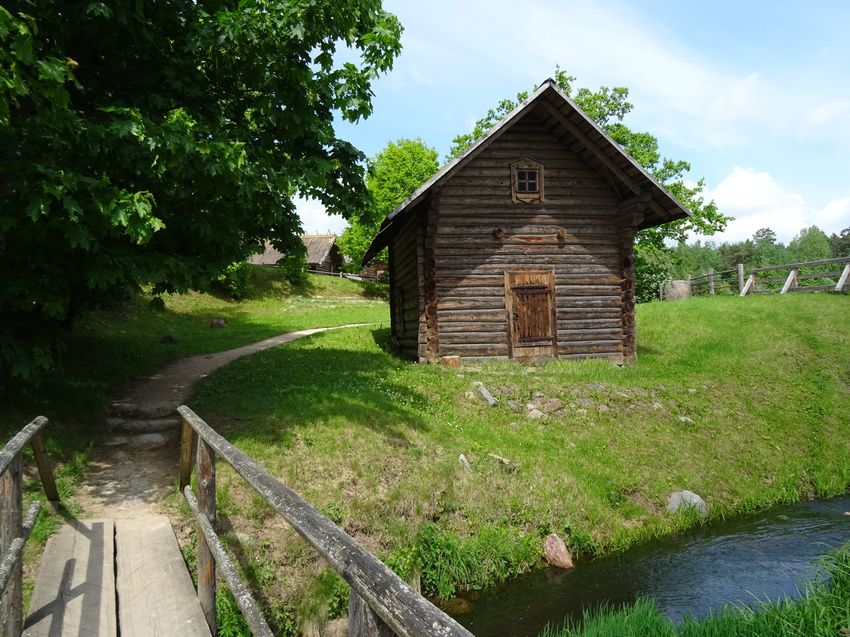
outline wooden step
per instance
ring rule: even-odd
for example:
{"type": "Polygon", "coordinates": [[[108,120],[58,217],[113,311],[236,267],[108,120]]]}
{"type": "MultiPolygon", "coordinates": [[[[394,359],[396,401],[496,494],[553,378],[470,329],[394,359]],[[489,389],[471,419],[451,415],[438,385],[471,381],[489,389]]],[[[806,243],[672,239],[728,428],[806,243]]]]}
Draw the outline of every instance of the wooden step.
{"type": "Polygon", "coordinates": [[[136,637],[209,637],[210,633],[169,521],[164,515],[124,520],[77,520],[65,526],[48,540],[24,626],[23,637],[136,637]]]}

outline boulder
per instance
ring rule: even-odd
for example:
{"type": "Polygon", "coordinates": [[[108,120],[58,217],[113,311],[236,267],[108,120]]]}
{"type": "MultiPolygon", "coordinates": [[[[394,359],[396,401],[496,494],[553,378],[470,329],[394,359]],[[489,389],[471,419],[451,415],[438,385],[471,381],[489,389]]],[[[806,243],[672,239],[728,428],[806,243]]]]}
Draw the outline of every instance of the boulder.
{"type": "Polygon", "coordinates": [[[575,567],[568,550],[562,539],[556,534],[552,533],[545,538],[543,545],[544,557],[550,565],[566,569],[571,569],[575,567]]]}
{"type": "Polygon", "coordinates": [[[167,334],[160,339],[160,344],[169,344],[171,345],[179,343],[179,337],[175,334],[167,334]]]}
{"type": "Polygon", "coordinates": [[[210,328],[224,328],[228,326],[227,320],[223,318],[214,318],[210,324],[210,328]]]}
{"type": "Polygon", "coordinates": [[[552,398],[545,403],[544,407],[545,411],[550,412],[555,412],[561,410],[563,407],[563,403],[561,399],[557,398],[552,398]]]}
{"type": "Polygon", "coordinates": [[[708,506],[700,496],[688,490],[683,490],[672,494],[668,499],[668,512],[673,513],[677,512],[681,508],[697,510],[700,516],[705,517],[708,515],[708,506]]]}

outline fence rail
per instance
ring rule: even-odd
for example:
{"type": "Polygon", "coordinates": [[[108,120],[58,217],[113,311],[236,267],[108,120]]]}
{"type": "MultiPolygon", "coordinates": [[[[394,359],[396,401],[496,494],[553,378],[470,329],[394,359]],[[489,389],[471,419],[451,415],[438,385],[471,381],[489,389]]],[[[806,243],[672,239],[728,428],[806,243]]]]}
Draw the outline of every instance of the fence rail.
{"type": "MultiPolygon", "coordinates": [[[[181,445],[180,488],[192,506],[190,481],[193,455],[197,456],[197,473],[198,495],[196,508],[201,530],[198,546],[198,596],[211,629],[215,634],[215,570],[217,560],[222,567],[223,577],[230,587],[230,576],[226,573],[229,563],[215,535],[215,455],[224,460],[280,515],[306,540],[351,587],[349,607],[349,637],[386,636],[390,631],[400,637],[473,637],[471,633],[433,605],[335,524],[214,431],[188,407],[181,406],[177,409],[183,418],[183,435],[181,445]],[[197,453],[192,454],[193,440],[197,433],[197,453]]],[[[231,588],[255,635],[270,635],[250,595],[243,587],[231,588]],[[260,618],[256,629],[247,616],[250,612],[260,618]]]]}
{"type": "Polygon", "coordinates": [[[23,581],[22,556],[24,547],[41,511],[41,503],[35,500],[31,505],[23,517],[22,470],[22,451],[29,443],[33,451],[43,487],[48,500],[58,504],[60,499],[41,433],[49,420],[40,415],[14,436],[0,452],[0,524],[0,594],[0,637],[19,637],[22,631],[23,581]]]}

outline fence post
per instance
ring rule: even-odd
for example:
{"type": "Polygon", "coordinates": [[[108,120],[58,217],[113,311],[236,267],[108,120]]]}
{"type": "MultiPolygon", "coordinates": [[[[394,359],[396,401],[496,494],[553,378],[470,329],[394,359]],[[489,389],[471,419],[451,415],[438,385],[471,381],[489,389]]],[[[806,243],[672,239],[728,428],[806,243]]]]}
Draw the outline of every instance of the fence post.
{"type": "Polygon", "coordinates": [[[744,267],[743,263],[737,264],[739,284],[739,293],[743,291],[744,285],[744,267]]]}
{"type": "MultiPolygon", "coordinates": [[[[22,536],[22,499],[21,454],[17,453],[0,480],[2,491],[0,495],[0,560],[10,551],[12,540],[22,536]]],[[[22,565],[18,563],[0,599],[0,637],[19,637],[22,629],[22,602],[23,598],[22,565]]]]}
{"type": "Polygon", "coordinates": [[[59,504],[60,498],[49,459],[41,431],[37,431],[33,436],[30,442],[44,491],[48,501],[59,504]]]}
{"type": "Polygon", "coordinates": [[[714,271],[711,267],[708,269],[709,283],[709,287],[710,295],[715,295],[715,290],[714,271]]]}
{"type": "Polygon", "coordinates": [[[689,291],[690,294],[693,294],[692,285],[691,279],[692,279],[691,275],[689,274],[688,273],[687,280],[689,291]]]}
{"type": "Polygon", "coordinates": [[[395,637],[395,633],[389,627],[368,605],[357,593],[352,590],[350,594],[349,601],[348,617],[349,621],[348,630],[348,637],[395,637]]]}
{"type": "MultiPolygon", "coordinates": [[[[216,575],[215,562],[204,535],[199,530],[198,539],[198,598],[212,635],[217,635],[216,605],[216,575]]],[[[202,437],[198,435],[197,460],[198,473],[197,480],[199,509],[214,529],[216,521],[215,451],[202,437]]]]}
{"type": "Polygon", "coordinates": [[[179,487],[181,494],[186,486],[190,484],[192,468],[192,446],[194,435],[194,430],[189,422],[184,417],[182,425],[181,447],[180,456],[180,483],[179,487]]]}

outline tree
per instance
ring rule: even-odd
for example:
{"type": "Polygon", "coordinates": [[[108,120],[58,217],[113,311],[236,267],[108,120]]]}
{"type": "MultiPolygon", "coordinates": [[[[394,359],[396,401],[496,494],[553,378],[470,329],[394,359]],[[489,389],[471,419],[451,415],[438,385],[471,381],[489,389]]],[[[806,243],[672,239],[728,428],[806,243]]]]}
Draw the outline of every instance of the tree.
{"type": "Polygon", "coordinates": [[[300,224],[290,197],[297,193],[320,200],[330,212],[355,217],[368,201],[361,153],[334,133],[334,117],[356,121],[371,114],[371,81],[390,68],[400,49],[401,25],[374,0],[174,0],[169,3],[101,1],[70,3],[57,0],[13,0],[0,7],[0,326],[0,371],[24,376],[52,365],[61,325],[72,325],[75,314],[106,291],[152,284],[154,292],[204,290],[229,264],[242,261],[268,238],[284,253],[299,249],[300,224]],[[359,53],[359,62],[337,62],[339,48],[359,53]]]}
{"type": "MultiPolygon", "coordinates": [[[[586,88],[580,88],[573,94],[572,84],[576,78],[568,75],[557,66],[554,79],[559,88],[567,95],[616,142],[692,212],[693,218],[678,220],[639,232],[635,240],[636,262],[636,296],[639,302],[653,299],[658,287],[655,282],[668,276],[672,259],[671,249],[666,246],[666,240],[684,241],[689,234],[711,235],[722,230],[731,218],[721,214],[712,200],[706,204],[703,196],[704,180],[699,180],[695,185],[689,186],[684,176],[691,168],[689,162],[661,158],[657,138],[648,133],[631,131],[622,121],[634,106],[627,101],[629,89],[621,87],[602,87],[594,92],[586,88]]],[[[520,92],[514,100],[506,99],[476,122],[473,132],[455,137],[448,158],[456,157],[492,126],[529,97],[527,92],[520,92]]]]}
{"type": "MultiPolygon", "coordinates": [[[[400,139],[396,142],[389,142],[387,146],[368,162],[367,188],[371,197],[371,204],[359,217],[352,219],[340,238],[338,244],[341,252],[350,258],[349,266],[354,272],[360,269],[362,259],[379,229],[380,224],[387,215],[439,170],[438,152],[423,143],[420,138],[415,139],[400,139]]],[[[386,249],[375,257],[386,262],[386,249]]]]}
{"type": "Polygon", "coordinates": [[[767,228],[763,228],[756,231],[753,236],[752,241],[754,247],[752,257],[752,266],[757,268],[764,267],[769,267],[777,265],[783,265],[786,261],[786,250],[784,244],[775,242],[777,238],[774,230],[767,228]]]}
{"type": "Polygon", "coordinates": [[[828,239],[832,252],[832,258],[842,258],[850,255],[850,227],[844,229],[838,234],[832,233],[828,239]]]}
{"type": "Polygon", "coordinates": [[[800,232],[790,243],[787,250],[789,258],[795,263],[824,260],[832,258],[832,251],[827,236],[815,225],[802,229],[800,232]]]}

